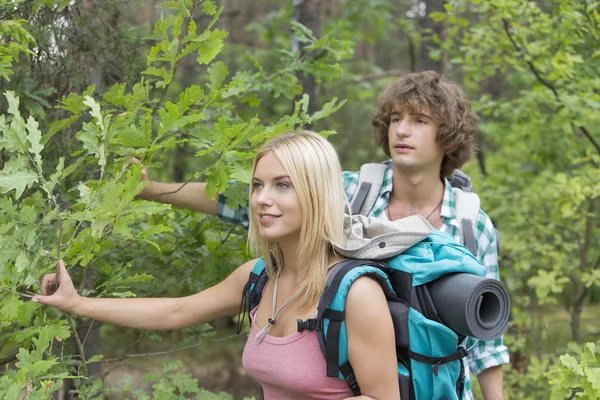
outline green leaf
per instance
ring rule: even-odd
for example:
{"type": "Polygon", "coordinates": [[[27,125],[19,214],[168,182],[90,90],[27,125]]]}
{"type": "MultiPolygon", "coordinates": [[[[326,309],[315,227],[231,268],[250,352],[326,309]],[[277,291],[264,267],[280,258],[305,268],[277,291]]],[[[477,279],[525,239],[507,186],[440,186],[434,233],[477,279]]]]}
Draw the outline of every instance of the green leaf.
{"type": "Polygon", "coordinates": [[[228,35],[227,32],[223,31],[219,29],[215,29],[203,40],[197,44],[198,55],[197,62],[200,64],[207,64],[211,62],[217,55],[221,50],[223,46],[223,39],[228,35]]]}
{"type": "Polygon", "coordinates": [[[48,194],[51,195],[56,185],[62,177],[63,172],[64,168],[64,164],[65,158],[60,156],[59,160],[55,173],[51,175],[47,186],[48,194]]]}
{"type": "Polygon", "coordinates": [[[105,131],[105,125],[101,113],[99,104],[90,96],[85,96],[84,99],[83,103],[87,106],[91,108],[90,114],[95,118],[96,122],[96,124],[100,127],[101,131],[105,131]]]}
{"type": "Polygon", "coordinates": [[[101,216],[97,216],[96,218],[92,219],[91,225],[92,235],[95,238],[100,238],[102,235],[106,227],[107,226],[112,222],[108,219],[101,218],[101,216]]]}
{"type": "Polygon", "coordinates": [[[20,171],[18,172],[14,172],[9,175],[0,173],[0,188],[2,193],[6,193],[14,189],[15,191],[15,198],[18,199],[21,197],[25,189],[33,187],[33,184],[38,181],[38,175],[32,172],[24,171],[20,171]]]}
{"type": "Polygon", "coordinates": [[[138,148],[147,148],[150,144],[151,139],[150,134],[152,133],[148,130],[143,129],[139,129],[133,124],[129,125],[129,130],[124,130],[120,132],[118,139],[120,144],[127,147],[138,148]]]}
{"type": "Polygon", "coordinates": [[[202,4],[202,9],[204,13],[210,16],[212,16],[217,13],[215,3],[211,0],[205,0],[202,4]]]}
{"type": "Polygon", "coordinates": [[[220,62],[213,63],[208,69],[208,74],[209,84],[207,85],[210,89],[215,90],[219,89],[228,72],[227,66],[223,62],[219,61],[220,62]]]}
{"type": "Polygon", "coordinates": [[[0,117],[0,130],[4,132],[4,134],[0,139],[0,148],[3,147],[10,151],[15,151],[26,152],[28,148],[25,123],[19,112],[19,100],[12,91],[8,91],[4,93],[9,105],[8,112],[14,116],[9,126],[7,125],[4,115],[0,117]]]}
{"type": "Polygon", "coordinates": [[[83,146],[89,153],[94,155],[98,160],[98,164],[103,167],[106,165],[106,158],[104,145],[101,141],[101,135],[95,126],[89,123],[83,124],[83,130],[77,133],[76,136],[83,144],[83,146]]]}
{"type": "Polygon", "coordinates": [[[237,164],[232,167],[231,178],[232,179],[237,182],[242,183],[248,183],[249,185],[251,178],[251,171],[250,169],[238,164],[237,164]]]}
{"type": "Polygon", "coordinates": [[[50,126],[47,133],[42,137],[41,143],[45,145],[54,134],[65,129],[69,127],[76,121],[81,117],[77,116],[73,116],[68,118],[67,118],[56,121],[53,122],[50,126]]]}
{"type": "Polygon", "coordinates": [[[22,306],[23,302],[15,296],[8,296],[1,300],[0,301],[0,315],[6,320],[10,321],[14,321],[18,320],[20,307],[22,306]]]}
{"type": "Polygon", "coordinates": [[[45,148],[41,143],[42,136],[40,131],[38,122],[34,118],[30,116],[27,122],[27,130],[28,132],[27,139],[31,144],[29,152],[33,154],[35,163],[41,171],[42,169],[42,161],[40,153],[45,148]]]}
{"type": "Polygon", "coordinates": [[[101,354],[97,354],[87,360],[87,362],[88,364],[97,362],[103,359],[105,357],[101,354]]]}

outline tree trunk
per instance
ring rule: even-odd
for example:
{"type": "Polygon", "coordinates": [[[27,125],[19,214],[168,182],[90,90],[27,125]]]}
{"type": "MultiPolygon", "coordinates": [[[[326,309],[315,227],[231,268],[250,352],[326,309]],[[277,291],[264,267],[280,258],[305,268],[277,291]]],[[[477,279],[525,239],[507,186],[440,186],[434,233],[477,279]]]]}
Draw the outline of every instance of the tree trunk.
{"type": "Polygon", "coordinates": [[[217,23],[218,27],[221,29],[229,32],[230,10],[229,1],[227,0],[218,0],[217,5],[219,7],[223,6],[223,10],[217,23]]]}
{"type": "MultiPolygon", "coordinates": [[[[103,75],[103,67],[93,52],[86,50],[80,52],[80,66],[87,78],[88,85],[95,84],[95,92],[100,95],[103,93],[105,88],[103,75]]],[[[95,30],[99,24],[95,12],[96,5],[94,0],[81,0],[79,7],[79,16],[93,16],[90,20],[90,24],[86,26],[86,30],[95,30]]],[[[93,40],[91,32],[85,32],[82,39],[84,49],[93,49],[93,45],[87,44],[84,41],[93,40]]]]}
{"type": "MultiPolygon", "coordinates": [[[[320,17],[321,11],[320,4],[320,0],[294,0],[293,4],[294,10],[293,20],[302,24],[312,31],[314,37],[319,37],[321,32],[320,27],[320,17]]],[[[310,99],[308,110],[309,113],[316,111],[317,89],[314,77],[299,72],[297,76],[302,86],[303,93],[308,94],[310,99]]],[[[306,53],[304,46],[301,46],[295,36],[292,40],[292,51],[299,50],[301,57],[310,57],[306,53]]],[[[301,99],[302,95],[299,95],[294,101],[301,99]]]]}
{"type": "MultiPolygon", "coordinates": [[[[426,12],[427,15],[421,20],[421,27],[424,31],[426,28],[442,39],[443,34],[443,24],[434,21],[428,16],[433,12],[444,12],[444,6],[443,8],[444,1],[438,0],[425,0],[426,12]]],[[[432,70],[443,74],[442,56],[439,60],[434,60],[431,58],[429,53],[430,49],[438,46],[432,39],[425,39],[421,41],[420,54],[420,70],[432,70]]]]}
{"type": "Polygon", "coordinates": [[[237,0],[238,15],[236,19],[237,20],[235,33],[236,39],[236,43],[245,44],[245,37],[244,28],[246,24],[247,14],[247,4],[246,0],[237,0]]]}
{"type": "Polygon", "coordinates": [[[575,288],[571,310],[571,331],[572,339],[577,343],[581,343],[581,333],[580,329],[581,325],[581,314],[583,310],[583,305],[588,293],[588,289],[582,281],[581,276],[588,268],[588,254],[592,240],[592,233],[595,221],[595,199],[590,199],[587,210],[585,231],[583,244],[580,249],[580,259],[579,272],[573,279],[575,288]]]}

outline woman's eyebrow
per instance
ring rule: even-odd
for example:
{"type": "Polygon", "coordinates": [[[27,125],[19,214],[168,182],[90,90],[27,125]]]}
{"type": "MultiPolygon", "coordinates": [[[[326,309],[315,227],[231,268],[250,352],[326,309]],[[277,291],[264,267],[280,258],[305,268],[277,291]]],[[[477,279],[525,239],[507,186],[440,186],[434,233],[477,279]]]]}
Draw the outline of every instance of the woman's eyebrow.
{"type": "MultiPolygon", "coordinates": [[[[277,180],[290,179],[291,179],[289,175],[279,175],[281,176],[276,176],[270,179],[275,181],[277,180]]],[[[254,181],[262,181],[260,178],[254,177],[251,179],[254,181]]]]}

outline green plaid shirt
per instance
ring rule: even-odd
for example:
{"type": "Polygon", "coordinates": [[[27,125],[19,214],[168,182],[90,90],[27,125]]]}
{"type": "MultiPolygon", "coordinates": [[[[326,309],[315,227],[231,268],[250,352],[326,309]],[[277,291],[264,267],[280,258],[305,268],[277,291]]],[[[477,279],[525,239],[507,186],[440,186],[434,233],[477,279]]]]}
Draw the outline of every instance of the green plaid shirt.
{"type": "MultiPolygon", "coordinates": [[[[471,338],[466,339],[469,352],[468,361],[465,361],[466,380],[464,400],[470,400],[474,399],[471,388],[470,371],[477,375],[482,371],[488,368],[505,364],[509,362],[509,353],[502,338],[490,341],[484,341],[471,338]]],[[[496,240],[494,233],[494,227],[490,218],[481,209],[476,224],[476,236],[477,257],[486,268],[486,277],[499,280],[499,273],[496,240]]],[[[445,190],[441,210],[441,216],[444,224],[439,230],[452,236],[456,241],[461,242],[462,237],[460,224],[456,218],[456,208],[455,203],[456,193],[447,180],[445,180],[445,190]]],[[[373,207],[369,212],[368,216],[386,218],[384,211],[387,207],[390,194],[392,190],[392,168],[391,163],[385,173],[383,183],[378,197],[373,207]]],[[[218,214],[223,220],[248,227],[248,208],[232,209],[226,206],[224,197],[219,196],[218,214]]],[[[342,175],[346,196],[351,200],[358,186],[359,178],[359,172],[350,172],[344,171],[342,175]]]]}

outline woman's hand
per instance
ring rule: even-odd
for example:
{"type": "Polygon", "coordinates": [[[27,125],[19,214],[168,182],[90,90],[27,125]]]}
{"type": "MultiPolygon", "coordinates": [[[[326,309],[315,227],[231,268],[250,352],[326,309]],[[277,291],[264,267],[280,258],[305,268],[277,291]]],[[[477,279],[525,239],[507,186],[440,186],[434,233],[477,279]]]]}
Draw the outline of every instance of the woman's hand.
{"type": "Polygon", "coordinates": [[[45,305],[53,306],[65,311],[72,312],[74,311],[81,297],[77,292],[62,260],[59,260],[58,288],[54,291],[57,281],[56,273],[48,274],[44,275],[41,282],[41,289],[42,295],[33,296],[32,301],[45,305]]]}

